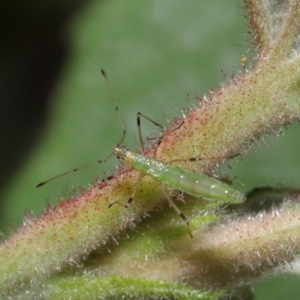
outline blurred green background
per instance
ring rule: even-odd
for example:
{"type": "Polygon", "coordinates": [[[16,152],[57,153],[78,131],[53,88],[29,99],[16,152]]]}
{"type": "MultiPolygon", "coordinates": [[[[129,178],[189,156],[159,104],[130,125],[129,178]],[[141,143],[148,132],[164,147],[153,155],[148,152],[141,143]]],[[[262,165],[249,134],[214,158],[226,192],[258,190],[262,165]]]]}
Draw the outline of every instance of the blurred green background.
{"type": "MultiPolygon", "coordinates": [[[[115,161],[61,178],[39,189],[34,188],[37,183],[62,172],[100,159],[108,154],[121,136],[120,124],[110,101],[108,90],[98,69],[104,68],[107,72],[128,131],[125,144],[132,150],[138,147],[135,113],[140,111],[166,125],[165,117],[170,120],[189,104],[195,104],[195,96],[208,93],[210,88],[218,86],[225,74],[229,78],[233,73],[244,72],[240,60],[243,55],[253,57],[253,50],[242,1],[233,0],[187,1],[89,1],[83,2],[69,0],[58,2],[31,2],[22,7],[8,9],[4,20],[6,36],[3,40],[1,54],[2,67],[1,76],[1,159],[1,229],[4,235],[14,230],[32,215],[39,215],[48,203],[57,204],[62,198],[71,197],[81,188],[85,188],[98,176],[102,178],[117,166],[115,161]]],[[[299,153],[300,131],[298,126],[291,125],[278,137],[269,137],[257,143],[240,162],[230,164],[232,169],[224,169],[235,181],[236,187],[245,192],[255,187],[267,185],[300,187],[300,157],[299,153]]],[[[292,275],[256,285],[256,299],[297,299],[298,277],[292,275]]],[[[146,136],[155,130],[151,124],[142,126],[146,136]]]]}

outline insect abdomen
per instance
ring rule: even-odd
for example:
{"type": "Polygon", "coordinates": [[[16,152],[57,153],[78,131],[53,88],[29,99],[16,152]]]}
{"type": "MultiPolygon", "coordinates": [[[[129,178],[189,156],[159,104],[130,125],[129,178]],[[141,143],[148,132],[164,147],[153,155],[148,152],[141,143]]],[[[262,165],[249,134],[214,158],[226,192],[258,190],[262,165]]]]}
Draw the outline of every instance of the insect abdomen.
{"type": "Polygon", "coordinates": [[[207,200],[214,200],[228,202],[241,202],[245,200],[245,195],[232,188],[228,185],[212,177],[210,177],[204,174],[176,167],[177,166],[169,166],[168,170],[164,172],[163,176],[164,178],[160,180],[167,184],[188,194],[199,198],[203,198],[207,200]]]}

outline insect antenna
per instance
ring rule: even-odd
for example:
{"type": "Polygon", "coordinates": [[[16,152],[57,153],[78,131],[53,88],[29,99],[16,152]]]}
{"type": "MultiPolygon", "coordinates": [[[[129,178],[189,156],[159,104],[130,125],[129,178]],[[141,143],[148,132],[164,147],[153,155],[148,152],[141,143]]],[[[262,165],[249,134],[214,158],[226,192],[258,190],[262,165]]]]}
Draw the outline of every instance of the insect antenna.
{"type": "MultiPolygon", "coordinates": [[[[108,79],[108,77],[104,69],[100,69],[101,73],[104,77],[111,97],[110,97],[115,109],[119,119],[120,123],[122,127],[122,136],[118,144],[116,145],[118,146],[122,145],[124,141],[126,134],[126,126],[124,121],[119,111],[119,109],[117,103],[116,103],[113,91],[111,87],[111,85],[108,79]]],[[[110,157],[112,154],[111,152],[110,157]]]]}
{"type": "MultiPolygon", "coordinates": [[[[111,100],[118,116],[120,123],[122,127],[122,135],[120,140],[117,145],[118,147],[123,144],[126,134],[126,126],[124,121],[119,111],[119,109],[116,103],[114,95],[112,90],[111,85],[108,79],[108,77],[105,71],[106,70],[100,69],[101,73],[105,79],[105,81],[109,91],[111,100]]],[[[75,168],[57,175],[37,184],[36,187],[40,187],[52,181],[69,174],[100,164],[107,161],[112,155],[113,157],[113,152],[111,152],[111,153],[102,159],[90,164],[75,168]]]]}

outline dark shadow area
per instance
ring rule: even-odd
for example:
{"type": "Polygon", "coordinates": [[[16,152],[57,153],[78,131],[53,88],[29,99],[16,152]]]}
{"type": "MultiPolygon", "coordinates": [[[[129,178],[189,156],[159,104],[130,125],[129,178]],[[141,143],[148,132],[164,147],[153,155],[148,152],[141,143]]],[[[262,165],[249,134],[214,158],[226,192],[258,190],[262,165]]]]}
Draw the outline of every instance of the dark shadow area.
{"type": "Polygon", "coordinates": [[[0,22],[1,26],[0,45],[0,138],[1,142],[0,153],[1,158],[0,171],[0,189],[4,187],[13,174],[20,166],[24,157],[29,153],[41,130],[47,124],[47,108],[50,100],[49,96],[69,52],[68,41],[63,40],[61,32],[69,18],[88,1],[21,1],[13,0],[2,5],[0,22]]]}

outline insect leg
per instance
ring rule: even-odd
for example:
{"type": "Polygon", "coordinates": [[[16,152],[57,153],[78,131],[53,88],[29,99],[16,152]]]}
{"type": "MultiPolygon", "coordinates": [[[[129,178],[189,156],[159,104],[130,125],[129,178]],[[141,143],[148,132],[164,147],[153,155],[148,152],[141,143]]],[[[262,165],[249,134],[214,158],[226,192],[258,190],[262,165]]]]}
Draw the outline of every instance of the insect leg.
{"type": "Polygon", "coordinates": [[[178,215],[182,218],[183,222],[185,222],[186,226],[187,226],[187,230],[190,236],[193,237],[193,236],[190,231],[189,228],[189,222],[188,220],[183,213],[177,206],[173,201],[169,195],[167,194],[163,188],[162,186],[161,189],[161,190],[164,195],[168,201],[170,205],[174,208],[178,215]]]}
{"type": "MultiPolygon", "coordinates": [[[[154,125],[160,127],[163,131],[163,126],[152,119],[143,114],[139,112],[137,114],[137,120],[138,134],[143,155],[144,153],[144,145],[142,137],[141,124],[141,120],[140,122],[141,117],[142,117],[154,124],[154,125]]],[[[161,188],[161,190],[164,195],[168,201],[170,205],[174,208],[177,213],[182,219],[186,224],[187,228],[187,230],[190,236],[193,237],[189,229],[189,222],[188,220],[183,213],[177,206],[173,201],[169,195],[161,188]]],[[[128,207],[130,203],[134,200],[134,198],[137,188],[140,183],[143,176],[139,176],[138,180],[134,188],[134,190],[126,205],[126,207],[128,207]]],[[[157,145],[154,154],[154,159],[156,156],[157,150],[162,141],[165,135],[161,135],[158,139],[157,145]]],[[[168,134],[180,128],[184,123],[184,121],[182,121],[179,125],[167,132],[167,134],[168,134]]]]}
{"type": "MultiPolygon", "coordinates": [[[[145,118],[156,126],[161,127],[159,128],[163,129],[163,126],[147,116],[142,113],[138,112],[136,118],[137,116],[137,123],[139,140],[142,152],[144,155],[145,148],[144,150],[144,145],[142,136],[141,125],[141,117],[145,118]]],[[[136,192],[141,182],[143,176],[144,176],[141,172],[138,177],[133,190],[130,197],[125,205],[125,209],[126,207],[127,209],[134,200],[136,192]]],[[[112,203],[108,206],[110,207],[116,203],[118,202],[116,201],[112,203]]],[[[117,110],[117,106],[115,104],[115,106],[117,110]]]]}
{"type": "MultiPolygon", "coordinates": [[[[143,154],[144,154],[145,151],[144,144],[142,136],[141,123],[141,117],[142,117],[161,129],[162,130],[163,130],[163,126],[162,125],[151,118],[140,112],[138,112],[136,116],[138,132],[139,140],[141,149],[143,154]]],[[[137,180],[132,193],[125,206],[127,209],[129,206],[134,200],[137,189],[141,182],[143,176],[144,176],[141,172],[137,180]]],[[[163,136],[161,136],[158,140],[157,146],[154,154],[154,158],[156,155],[156,151],[162,140],[163,136]]]]}
{"type": "MultiPolygon", "coordinates": [[[[161,127],[159,128],[163,129],[163,126],[152,119],[143,114],[139,112],[137,114],[137,123],[139,140],[141,149],[143,154],[144,154],[144,145],[142,136],[141,125],[141,117],[145,118],[156,126],[161,127]]],[[[141,182],[142,178],[144,175],[140,173],[135,184],[134,188],[130,197],[125,205],[125,208],[128,208],[129,206],[134,200],[137,189],[141,182]]],[[[126,128],[122,119],[119,113],[118,113],[119,117],[120,121],[122,124],[124,130],[123,131],[123,135],[121,140],[118,146],[123,142],[125,134],[126,134],[126,128]]],[[[112,93],[111,88],[110,89],[113,103],[117,111],[118,112],[118,108],[115,101],[112,93]]],[[[106,79],[107,84],[110,88],[110,85],[107,78],[105,71],[101,69],[101,71],[103,75],[106,79]]],[[[115,203],[119,203],[116,201],[110,204],[109,203],[109,207],[113,206],[115,203]]]]}
{"type": "Polygon", "coordinates": [[[145,176],[141,173],[140,173],[136,182],[133,190],[130,197],[127,202],[125,206],[125,208],[128,208],[129,206],[134,200],[137,189],[139,186],[141,182],[142,177],[145,176]]]}
{"type": "MultiPolygon", "coordinates": [[[[142,136],[141,125],[141,117],[149,121],[156,126],[157,126],[161,129],[163,129],[163,126],[147,116],[140,112],[138,112],[137,115],[137,120],[138,134],[141,148],[143,155],[144,153],[144,145],[142,136]]],[[[160,141],[160,139],[158,143],[159,145],[160,141]]]]}
{"type": "MultiPolygon", "coordinates": [[[[141,173],[140,173],[136,182],[133,190],[126,204],[124,205],[119,202],[120,201],[115,201],[109,204],[109,208],[113,206],[114,204],[118,204],[125,207],[126,208],[128,208],[130,205],[134,200],[137,189],[141,182],[141,180],[144,175],[141,173]]],[[[128,170],[127,169],[124,173],[128,172],[128,170]]]]}
{"type": "MultiPolygon", "coordinates": [[[[155,121],[151,118],[147,116],[140,112],[138,112],[137,115],[137,123],[139,139],[142,152],[144,155],[144,144],[142,136],[141,123],[141,117],[142,117],[161,129],[162,130],[164,129],[162,125],[155,121]]],[[[171,132],[175,131],[181,127],[184,123],[184,119],[179,125],[174,128],[170,130],[164,135],[162,135],[158,138],[157,145],[157,146],[154,153],[154,158],[156,158],[156,154],[157,150],[163,139],[166,134],[170,134],[171,132]]],[[[147,138],[147,140],[151,140],[151,138],[147,138]]]]}

